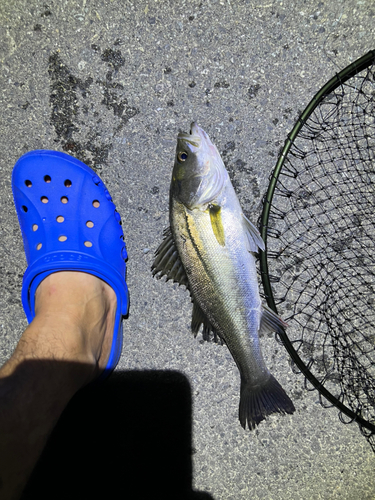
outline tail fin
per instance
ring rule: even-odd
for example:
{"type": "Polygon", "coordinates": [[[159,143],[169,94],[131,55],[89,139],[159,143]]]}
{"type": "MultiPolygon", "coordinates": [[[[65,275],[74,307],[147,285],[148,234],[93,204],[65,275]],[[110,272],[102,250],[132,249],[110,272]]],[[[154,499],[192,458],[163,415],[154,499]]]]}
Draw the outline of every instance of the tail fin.
{"type": "Polygon", "coordinates": [[[241,381],[241,389],[239,411],[239,419],[242,427],[245,429],[247,424],[250,430],[255,429],[256,426],[269,415],[277,412],[283,414],[292,414],[295,410],[293,403],[282,387],[271,374],[268,380],[263,386],[254,388],[248,383],[241,381]]]}

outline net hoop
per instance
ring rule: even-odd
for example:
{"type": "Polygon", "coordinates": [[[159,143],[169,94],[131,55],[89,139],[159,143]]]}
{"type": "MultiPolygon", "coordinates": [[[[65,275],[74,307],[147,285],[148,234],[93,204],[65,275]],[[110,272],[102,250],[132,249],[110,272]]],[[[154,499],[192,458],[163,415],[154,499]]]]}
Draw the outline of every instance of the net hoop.
{"type": "MultiPolygon", "coordinates": [[[[268,227],[269,218],[276,186],[285,161],[292,146],[299,133],[308,119],[323,99],[345,82],[368,67],[375,62],[375,51],[372,50],[348,66],[338,73],[326,83],[312,99],[304,111],[299,118],[286,140],[275,167],[270,177],[270,181],[267,192],[263,201],[263,208],[260,220],[260,229],[261,235],[265,244],[265,251],[260,253],[260,269],[265,298],[269,307],[277,313],[277,308],[274,297],[271,284],[272,279],[269,273],[267,243],[267,237],[271,233],[272,229],[268,227]]],[[[345,405],[330,392],[323,385],[311,372],[308,365],[306,365],[297,352],[285,331],[285,330],[279,332],[279,337],[298,369],[311,384],[323,397],[340,410],[340,420],[346,423],[356,422],[360,427],[363,433],[372,435],[375,434],[375,425],[364,419],[345,405]],[[343,414],[348,418],[343,420],[343,414]]]]}

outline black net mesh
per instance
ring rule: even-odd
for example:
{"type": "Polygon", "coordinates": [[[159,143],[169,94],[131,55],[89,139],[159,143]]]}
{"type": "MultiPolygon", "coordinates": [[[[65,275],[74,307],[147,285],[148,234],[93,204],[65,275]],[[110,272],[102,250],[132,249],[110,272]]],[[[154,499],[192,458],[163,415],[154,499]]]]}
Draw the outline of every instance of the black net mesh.
{"type": "Polygon", "coordinates": [[[267,243],[267,253],[262,256],[262,272],[266,296],[271,306],[275,307],[289,325],[286,333],[292,357],[315,387],[340,409],[340,417],[344,422],[356,420],[375,452],[375,166],[375,74],[374,53],[368,55],[367,67],[358,72],[345,70],[335,77],[325,91],[312,101],[289,137],[271,179],[271,186],[265,200],[261,229],[267,243]]]}

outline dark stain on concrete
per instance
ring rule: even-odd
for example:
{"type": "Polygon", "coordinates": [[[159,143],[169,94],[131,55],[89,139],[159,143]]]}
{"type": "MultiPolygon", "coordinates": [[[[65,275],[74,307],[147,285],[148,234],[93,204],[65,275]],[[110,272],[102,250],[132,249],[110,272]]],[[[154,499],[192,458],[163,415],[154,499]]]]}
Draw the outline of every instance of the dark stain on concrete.
{"type": "MultiPolygon", "coordinates": [[[[112,142],[104,142],[99,140],[100,134],[94,131],[84,138],[81,132],[82,115],[88,115],[89,111],[94,109],[94,104],[87,103],[81,105],[80,102],[90,96],[90,88],[93,84],[103,87],[103,98],[100,104],[111,110],[116,117],[120,118],[120,124],[113,128],[114,134],[118,131],[134,116],[139,113],[138,109],[128,105],[128,100],[123,95],[123,85],[113,81],[113,72],[123,65],[124,61],[119,50],[106,49],[101,55],[101,59],[109,64],[112,69],[107,72],[105,79],[94,82],[90,76],[85,79],[77,78],[62,61],[57,51],[50,56],[48,73],[51,81],[50,89],[51,122],[55,129],[57,140],[61,145],[63,150],[73,155],[94,169],[99,171],[106,162],[112,146],[112,142]]],[[[100,52],[100,47],[90,47],[96,52],[100,52]]],[[[92,116],[99,116],[98,112],[94,111],[92,116]]]]}

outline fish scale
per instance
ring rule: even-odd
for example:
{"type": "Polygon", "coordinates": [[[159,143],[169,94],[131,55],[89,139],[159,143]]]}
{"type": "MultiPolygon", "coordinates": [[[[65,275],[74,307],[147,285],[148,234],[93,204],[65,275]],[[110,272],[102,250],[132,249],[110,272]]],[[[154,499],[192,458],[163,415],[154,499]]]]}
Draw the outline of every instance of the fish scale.
{"type": "Polygon", "coordinates": [[[244,215],[220,155],[206,133],[193,122],[190,134],[182,133],[178,135],[175,161],[170,192],[170,227],[165,233],[164,240],[158,249],[152,268],[153,274],[159,278],[164,276],[188,287],[193,301],[192,331],[196,335],[203,324],[203,338],[209,340],[211,332],[226,344],[239,370],[241,379],[239,417],[241,425],[253,429],[270,413],[294,413],[294,405],[281,386],[269,371],[264,361],[259,340],[259,331],[278,331],[287,325],[269,309],[262,307],[256,269],[255,253],[265,247],[258,231],[244,215]]]}
{"type": "MultiPolygon", "coordinates": [[[[238,353],[235,359],[243,367],[242,371],[255,379],[260,368],[265,371],[265,366],[259,350],[253,345],[257,343],[257,337],[249,335],[228,335],[227,332],[250,332],[254,334],[258,330],[260,318],[260,299],[258,291],[255,258],[247,252],[242,267],[243,271],[239,273],[234,263],[239,264],[240,255],[233,259],[232,254],[239,253],[239,238],[234,237],[230,238],[225,247],[218,247],[217,242],[212,230],[209,215],[204,212],[197,212],[192,216],[184,217],[185,208],[182,203],[177,209],[172,203],[172,228],[178,227],[180,231],[173,231],[178,252],[187,269],[187,274],[193,299],[197,302],[219,334],[224,340],[230,350],[238,353]],[[191,248],[181,235],[185,232],[181,230],[184,220],[190,220],[194,220],[195,231],[191,231],[186,224],[186,232],[190,233],[191,248]],[[247,348],[251,344],[250,352],[259,354],[256,359],[252,360],[247,348]],[[247,353],[247,363],[241,363],[241,358],[247,353]],[[250,375],[254,365],[254,373],[250,375]],[[257,315],[251,312],[258,311],[257,315]],[[197,248],[202,250],[197,252],[197,248]]],[[[235,227],[231,225],[233,237],[235,227]]]]}

